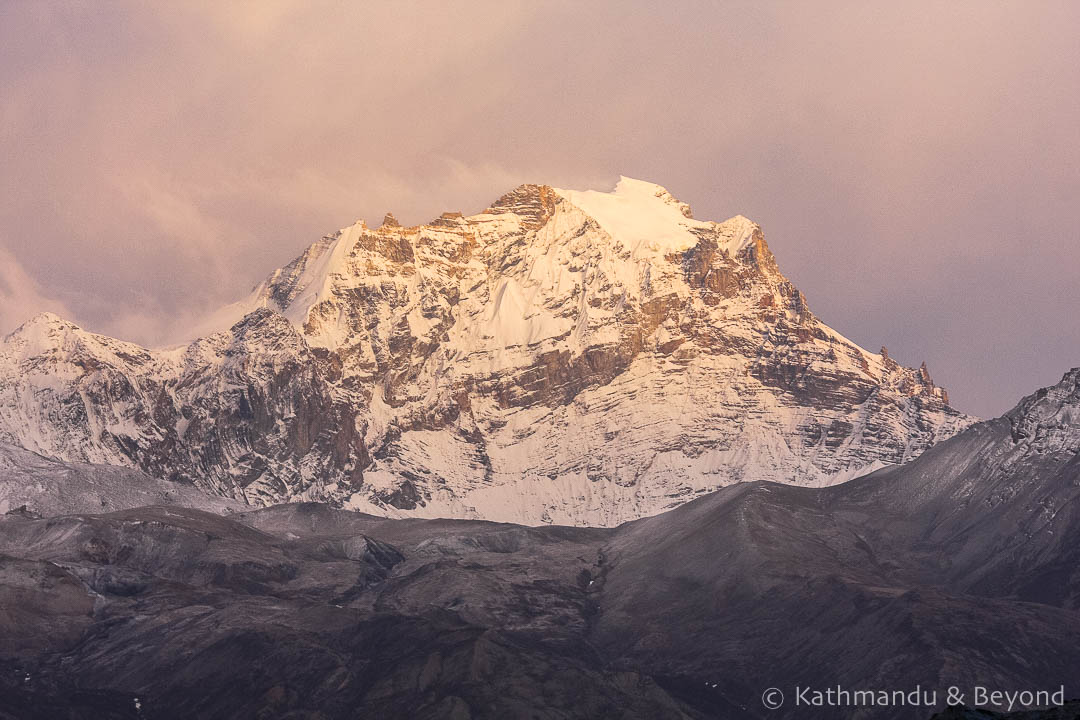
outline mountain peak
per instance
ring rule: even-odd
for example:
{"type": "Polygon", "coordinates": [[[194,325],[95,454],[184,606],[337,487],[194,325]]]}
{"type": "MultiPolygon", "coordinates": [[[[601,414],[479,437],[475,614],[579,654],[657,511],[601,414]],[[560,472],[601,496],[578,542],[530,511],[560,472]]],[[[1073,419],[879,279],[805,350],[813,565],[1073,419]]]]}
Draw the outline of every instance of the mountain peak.
{"type": "Polygon", "coordinates": [[[36,314],[13,331],[8,337],[13,338],[19,337],[25,339],[42,338],[59,333],[63,333],[82,330],[78,326],[56,314],[45,310],[36,314]]]}
{"type": "MultiPolygon", "coordinates": [[[[699,239],[698,232],[712,230],[717,224],[694,220],[689,205],[678,200],[665,188],[657,184],[622,176],[611,191],[554,189],[556,193],[596,221],[612,238],[632,251],[635,256],[681,252],[695,245],[699,239]]],[[[727,248],[736,251],[740,248],[727,248]]]]}
{"type": "Polygon", "coordinates": [[[1061,381],[1052,386],[1042,388],[1033,394],[1026,397],[1006,415],[1013,427],[1013,437],[1016,442],[1024,441],[1038,444],[1044,450],[1068,447],[1080,451],[1080,366],[1065,373],[1061,381]]]}
{"type": "Polygon", "coordinates": [[[76,327],[73,323],[54,313],[49,311],[44,311],[38,313],[23,324],[23,327],[31,326],[50,325],[48,326],[60,325],[76,327]]]}
{"type": "Polygon", "coordinates": [[[215,315],[203,338],[181,352],[153,352],[80,331],[54,315],[41,315],[26,330],[36,341],[6,343],[0,354],[0,439],[42,436],[40,446],[56,457],[137,465],[260,502],[320,498],[367,512],[608,525],[647,515],[730,483],[764,478],[802,485],[828,485],[885,463],[901,463],[969,424],[921,372],[867,352],[820,322],[797,289],[779,270],[759,226],[741,214],[721,222],[694,220],[688,206],[656,183],[624,177],[612,189],[575,191],[537,184],[520,185],[480,214],[447,213],[429,225],[370,229],[361,222],[324,237],[268,277],[248,298],[215,315]],[[88,407],[54,432],[56,407],[88,407]],[[266,442],[246,430],[253,417],[276,434],[266,442]],[[10,404],[24,414],[4,416],[6,382],[10,404]],[[26,397],[42,398],[40,407],[21,404],[26,397]],[[25,379],[40,368],[40,384],[25,379]]]}
{"type": "Polygon", "coordinates": [[[547,185],[523,184],[503,195],[484,212],[490,214],[513,213],[521,218],[523,227],[530,229],[536,229],[543,225],[552,216],[556,195],[554,189],[547,185]]]}
{"type": "Polygon", "coordinates": [[[670,192],[664,187],[654,182],[622,175],[621,174],[613,189],[617,193],[622,192],[626,193],[641,192],[654,195],[658,197],[665,196],[670,196],[670,192]]]}

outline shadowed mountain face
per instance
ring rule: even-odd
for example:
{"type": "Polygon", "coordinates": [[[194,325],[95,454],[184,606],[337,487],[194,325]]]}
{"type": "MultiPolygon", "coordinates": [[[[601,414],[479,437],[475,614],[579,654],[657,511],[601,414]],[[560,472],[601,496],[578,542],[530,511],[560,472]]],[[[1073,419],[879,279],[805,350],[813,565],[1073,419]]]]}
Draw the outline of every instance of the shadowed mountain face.
{"type": "Polygon", "coordinates": [[[749,718],[927,718],[942,708],[947,686],[1055,690],[1064,684],[1066,697],[1080,695],[1080,618],[1077,553],[1080,536],[1080,392],[1080,369],[1022,402],[1006,417],[976,425],[906,465],[823,490],[760,482],[732,486],[658,516],[607,529],[529,527],[464,520],[392,520],[308,504],[285,505],[228,517],[177,508],[139,508],[108,514],[35,519],[13,514],[0,522],[0,717],[90,717],[749,718]],[[794,686],[939,690],[937,708],[818,708],[794,706],[794,686]],[[778,711],[765,711],[759,698],[767,687],[780,687],[790,700],[778,711]]]}
{"type": "Polygon", "coordinates": [[[51,516],[78,513],[101,513],[149,505],[176,505],[221,514],[250,509],[243,503],[223,497],[209,495],[188,484],[158,479],[135,469],[102,464],[68,463],[46,457],[0,441],[0,514],[20,510],[30,515],[51,516]]]}

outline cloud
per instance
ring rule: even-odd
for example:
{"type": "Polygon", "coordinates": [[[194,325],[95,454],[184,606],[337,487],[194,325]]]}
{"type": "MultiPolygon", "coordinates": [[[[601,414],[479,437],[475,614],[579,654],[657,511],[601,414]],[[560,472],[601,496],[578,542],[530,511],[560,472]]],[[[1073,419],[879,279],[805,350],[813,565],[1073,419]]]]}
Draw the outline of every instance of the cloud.
{"type": "Polygon", "coordinates": [[[0,337],[6,335],[38,313],[48,311],[64,316],[71,316],[69,309],[62,303],[46,295],[38,282],[27,274],[10,252],[0,247],[0,337]]]}

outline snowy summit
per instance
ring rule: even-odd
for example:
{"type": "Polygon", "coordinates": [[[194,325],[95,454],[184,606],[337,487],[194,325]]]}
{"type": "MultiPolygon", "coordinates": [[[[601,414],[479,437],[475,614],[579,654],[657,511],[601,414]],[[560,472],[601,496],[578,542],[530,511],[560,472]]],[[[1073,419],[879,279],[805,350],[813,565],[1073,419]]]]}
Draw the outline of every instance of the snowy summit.
{"type": "Polygon", "coordinates": [[[130,466],[252,504],[314,498],[376,514],[469,517],[522,522],[609,525],[658,512],[739,480],[768,479],[818,487],[885,465],[903,463],[972,422],[952,408],[927,371],[901,367],[886,355],[863,350],[815,318],[802,294],[782,275],[758,225],[740,216],[721,222],[695,220],[688,206],[659,185],[623,177],[610,193],[522,185],[472,217],[450,212],[425,225],[401,227],[391,215],[375,230],[361,222],[322,238],[262,282],[249,297],[208,319],[202,336],[183,349],[151,350],[83,331],[53,316],[13,333],[0,348],[0,439],[64,461],[95,461],[130,466]]]}

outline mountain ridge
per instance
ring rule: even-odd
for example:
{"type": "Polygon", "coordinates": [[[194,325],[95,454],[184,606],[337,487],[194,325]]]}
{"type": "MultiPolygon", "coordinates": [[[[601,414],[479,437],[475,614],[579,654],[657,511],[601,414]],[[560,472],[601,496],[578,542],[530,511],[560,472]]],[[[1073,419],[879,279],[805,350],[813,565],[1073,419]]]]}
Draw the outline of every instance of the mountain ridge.
{"type": "Polygon", "coordinates": [[[723,222],[702,221],[661,186],[624,177],[612,192],[562,190],[540,185],[521,185],[475,216],[447,213],[429,224],[403,228],[394,221],[370,230],[363,221],[323,238],[259,284],[248,298],[210,319],[220,327],[185,347],[154,351],[81,331],[50,315],[35,324],[35,345],[25,325],[0,345],[0,439],[61,459],[127,465],[255,504],[312,499],[386,515],[477,517],[524,522],[610,525],[663,510],[736,481],[771,478],[802,485],[827,485],[888,464],[905,462],[974,420],[952,409],[926,370],[901,367],[887,355],[867,352],[815,318],[801,292],[781,273],[759,226],[740,215],[723,222]]]}

